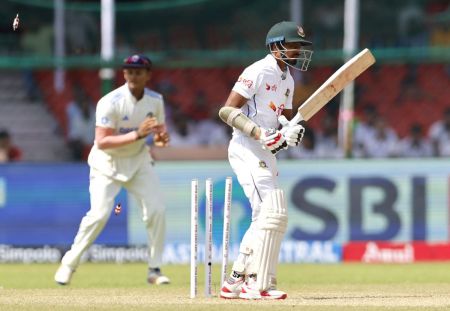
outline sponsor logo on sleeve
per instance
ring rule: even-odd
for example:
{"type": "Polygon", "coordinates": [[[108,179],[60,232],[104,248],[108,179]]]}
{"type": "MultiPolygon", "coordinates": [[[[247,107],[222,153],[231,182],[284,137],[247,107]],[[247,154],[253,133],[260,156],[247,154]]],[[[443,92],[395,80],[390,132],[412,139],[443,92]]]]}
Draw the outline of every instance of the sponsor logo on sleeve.
{"type": "Polygon", "coordinates": [[[247,87],[247,88],[251,88],[253,84],[253,80],[242,78],[244,77],[240,76],[237,82],[240,83],[241,83],[247,87]]]}
{"type": "Polygon", "coordinates": [[[130,132],[135,131],[139,128],[136,128],[138,127],[134,128],[120,127],[119,129],[119,133],[121,134],[125,134],[130,132]]]}
{"type": "Polygon", "coordinates": [[[102,117],[101,120],[101,124],[105,125],[105,124],[109,123],[109,118],[107,117],[102,117]]]}

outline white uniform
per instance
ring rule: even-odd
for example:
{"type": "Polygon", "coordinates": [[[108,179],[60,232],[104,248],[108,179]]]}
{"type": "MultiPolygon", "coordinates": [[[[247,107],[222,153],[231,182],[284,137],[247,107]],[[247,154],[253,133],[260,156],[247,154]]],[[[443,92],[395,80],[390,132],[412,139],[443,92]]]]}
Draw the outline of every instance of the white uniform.
{"type": "MultiPolygon", "coordinates": [[[[115,198],[123,186],[136,198],[142,210],[143,218],[147,229],[149,242],[149,267],[160,267],[162,263],[162,256],[165,234],[165,207],[162,200],[158,178],[152,166],[152,160],[144,138],[120,147],[100,150],[95,144],[89,154],[88,163],[90,167],[90,190],[91,209],[83,218],[71,249],[65,255],[62,260],[62,264],[68,266],[74,270],[78,265],[83,252],[92,244],[105,225],[112,211],[115,198]]],[[[150,114],[157,118],[159,123],[164,123],[165,117],[162,95],[145,88],[144,97],[137,101],[126,84],[103,96],[98,103],[96,111],[96,126],[115,129],[115,134],[124,134],[136,130],[141,122],[150,114]]]]}
{"type": "MultiPolygon", "coordinates": [[[[283,109],[292,109],[292,102],[294,87],[294,82],[289,70],[283,72],[278,66],[275,58],[270,54],[263,59],[254,63],[245,69],[232,89],[249,100],[241,109],[243,113],[261,127],[266,129],[279,127],[278,116],[282,115],[283,109]]],[[[255,224],[260,212],[261,204],[267,194],[277,189],[277,178],[278,174],[276,157],[270,151],[263,149],[261,143],[246,135],[239,130],[235,129],[228,150],[230,164],[237,178],[250,202],[252,209],[252,223],[241,243],[240,253],[250,253],[249,249],[257,243],[261,242],[261,237],[258,237],[255,228],[255,224]]]]}
{"type": "MultiPolygon", "coordinates": [[[[243,113],[261,127],[265,129],[279,127],[278,116],[282,115],[283,109],[292,109],[292,99],[294,88],[294,82],[290,73],[281,71],[274,57],[269,54],[263,59],[254,63],[245,69],[234,86],[232,90],[249,99],[241,109],[243,113]]],[[[252,221],[256,218],[259,212],[259,206],[267,192],[277,188],[277,169],[276,158],[270,151],[263,149],[261,143],[234,128],[233,135],[229,147],[229,161],[251,204],[253,210],[252,221]]]]}

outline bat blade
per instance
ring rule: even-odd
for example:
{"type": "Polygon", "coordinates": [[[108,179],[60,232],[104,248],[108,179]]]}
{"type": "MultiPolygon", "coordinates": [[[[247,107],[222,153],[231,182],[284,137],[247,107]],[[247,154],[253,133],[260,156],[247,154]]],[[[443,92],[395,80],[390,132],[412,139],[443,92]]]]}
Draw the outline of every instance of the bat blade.
{"type": "Polygon", "coordinates": [[[293,118],[299,119],[296,123],[302,120],[308,121],[313,116],[341,91],[350,83],[373,64],[375,63],[375,59],[371,52],[366,48],[352,58],[343,65],[318,88],[298,109],[298,114],[293,118]]]}

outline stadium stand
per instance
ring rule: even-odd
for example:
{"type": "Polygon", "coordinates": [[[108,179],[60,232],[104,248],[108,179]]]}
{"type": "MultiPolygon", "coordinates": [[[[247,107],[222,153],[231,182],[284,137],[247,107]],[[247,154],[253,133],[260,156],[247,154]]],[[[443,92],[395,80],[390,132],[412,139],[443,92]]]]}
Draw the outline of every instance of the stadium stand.
{"type": "MultiPolygon", "coordinates": [[[[390,64],[375,67],[362,75],[356,82],[357,89],[365,90],[357,98],[355,114],[360,117],[364,105],[368,103],[375,103],[380,113],[397,132],[401,138],[407,135],[412,124],[418,122],[426,128],[433,122],[438,119],[450,96],[449,81],[445,66],[441,64],[424,64],[417,66],[415,80],[408,79],[408,66],[403,64],[390,64]]],[[[225,101],[232,86],[242,70],[242,67],[231,67],[227,68],[197,68],[175,69],[155,69],[150,87],[158,90],[161,82],[168,80],[176,89],[169,94],[165,94],[166,100],[171,102],[175,109],[179,109],[195,120],[203,117],[194,114],[194,104],[196,96],[200,91],[205,94],[209,109],[214,109],[220,106],[225,101]]],[[[69,102],[71,97],[70,85],[75,81],[82,85],[91,98],[96,102],[100,97],[100,80],[95,70],[76,70],[68,71],[66,81],[66,89],[61,93],[56,95],[51,82],[53,78],[52,71],[38,71],[36,76],[50,110],[66,134],[65,103],[69,102]]],[[[314,85],[320,85],[334,72],[334,67],[313,68],[305,75],[311,75],[314,85]]],[[[124,82],[121,71],[116,72],[116,85],[124,82]]],[[[320,116],[312,120],[310,125],[314,128],[320,126],[320,116]]]]}
{"type": "Polygon", "coordinates": [[[0,104],[0,127],[7,129],[11,134],[15,143],[22,151],[22,161],[59,161],[69,158],[66,150],[62,136],[58,133],[58,127],[54,118],[55,114],[48,113],[46,106],[39,100],[32,101],[28,98],[25,90],[23,86],[23,78],[20,72],[2,72],[0,75],[0,104]]]}

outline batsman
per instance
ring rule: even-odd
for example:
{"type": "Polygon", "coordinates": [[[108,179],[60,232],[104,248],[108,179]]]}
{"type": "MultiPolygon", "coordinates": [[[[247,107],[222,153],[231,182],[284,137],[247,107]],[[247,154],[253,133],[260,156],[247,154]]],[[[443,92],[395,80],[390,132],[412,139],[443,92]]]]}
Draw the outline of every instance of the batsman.
{"type": "Polygon", "coordinates": [[[267,35],[266,44],[269,53],[266,57],[254,63],[245,69],[235,84],[219,114],[222,120],[234,128],[228,151],[229,162],[250,202],[252,210],[252,221],[241,242],[238,257],[234,263],[231,274],[222,287],[220,296],[224,298],[261,299],[286,299],[287,293],[277,289],[276,272],[280,248],[287,226],[287,209],[283,190],[279,189],[277,183],[278,175],[276,153],[284,149],[297,146],[302,139],[305,129],[300,124],[290,124],[287,120],[292,118],[293,112],[292,104],[294,88],[294,81],[290,73],[290,68],[306,71],[311,59],[312,51],[303,47],[313,44],[306,39],[303,29],[291,21],[283,21],[272,26],[267,35]]]}

